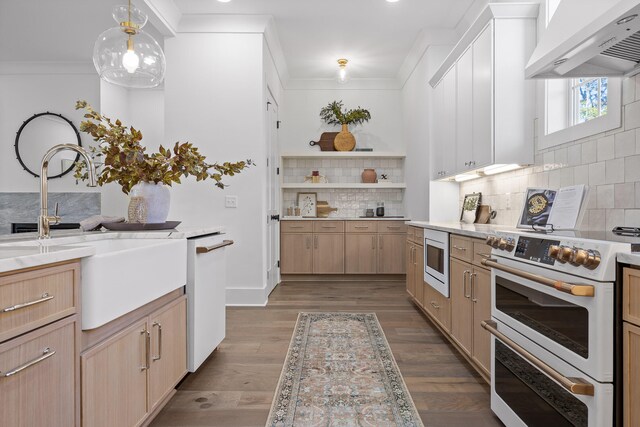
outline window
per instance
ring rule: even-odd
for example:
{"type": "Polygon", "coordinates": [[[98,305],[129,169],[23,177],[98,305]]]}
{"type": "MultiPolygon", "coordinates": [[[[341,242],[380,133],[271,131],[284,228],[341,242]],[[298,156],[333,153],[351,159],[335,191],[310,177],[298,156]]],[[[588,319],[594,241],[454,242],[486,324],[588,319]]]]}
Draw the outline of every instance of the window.
{"type": "Polygon", "coordinates": [[[582,78],[578,79],[572,79],[571,87],[572,109],[572,124],[575,125],[600,117],[607,114],[608,82],[608,78],[582,78]]]}

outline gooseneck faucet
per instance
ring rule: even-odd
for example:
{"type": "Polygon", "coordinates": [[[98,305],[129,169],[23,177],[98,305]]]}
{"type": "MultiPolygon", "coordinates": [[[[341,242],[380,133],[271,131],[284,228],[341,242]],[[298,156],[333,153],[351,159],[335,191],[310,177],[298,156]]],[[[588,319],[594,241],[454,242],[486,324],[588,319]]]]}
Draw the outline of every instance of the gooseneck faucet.
{"type": "Polygon", "coordinates": [[[38,218],[38,239],[46,239],[50,238],[50,225],[58,223],[61,219],[57,214],[57,209],[55,215],[51,216],[48,213],[48,179],[47,175],[49,162],[54,155],[59,152],[65,150],[71,150],[76,152],[83,157],[87,165],[89,185],[89,187],[95,187],[97,183],[95,166],[88,152],[79,146],[72,144],[60,144],[54,146],[46,152],[41,162],[40,175],[40,214],[38,218]]]}

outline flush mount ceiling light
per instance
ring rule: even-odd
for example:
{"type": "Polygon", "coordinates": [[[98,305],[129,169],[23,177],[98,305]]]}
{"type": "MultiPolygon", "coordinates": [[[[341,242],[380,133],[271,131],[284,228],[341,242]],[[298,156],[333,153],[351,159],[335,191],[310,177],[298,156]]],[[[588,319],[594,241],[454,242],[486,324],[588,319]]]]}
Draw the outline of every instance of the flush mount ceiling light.
{"type": "Polygon", "coordinates": [[[339,66],[336,77],[338,83],[343,84],[347,83],[349,79],[349,76],[346,68],[348,63],[347,59],[342,58],[337,60],[339,66]]]}
{"type": "Polygon", "coordinates": [[[94,45],[93,58],[94,65],[102,80],[121,86],[135,88],[150,88],[158,86],[163,81],[165,70],[165,57],[161,47],[154,38],[141,29],[147,22],[147,16],[140,10],[131,6],[131,0],[129,0],[129,4],[114,7],[112,16],[119,25],[102,32],[94,45]]]}

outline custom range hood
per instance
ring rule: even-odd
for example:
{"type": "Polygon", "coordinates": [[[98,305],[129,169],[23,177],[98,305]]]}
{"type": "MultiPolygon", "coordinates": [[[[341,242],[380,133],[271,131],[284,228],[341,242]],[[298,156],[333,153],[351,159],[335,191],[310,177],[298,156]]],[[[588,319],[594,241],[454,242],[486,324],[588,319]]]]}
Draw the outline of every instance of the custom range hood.
{"type": "Polygon", "coordinates": [[[541,37],[525,69],[526,78],[560,78],[614,76],[629,76],[640,73],[640,0],[561,0],[546,30],[541,37]]]}

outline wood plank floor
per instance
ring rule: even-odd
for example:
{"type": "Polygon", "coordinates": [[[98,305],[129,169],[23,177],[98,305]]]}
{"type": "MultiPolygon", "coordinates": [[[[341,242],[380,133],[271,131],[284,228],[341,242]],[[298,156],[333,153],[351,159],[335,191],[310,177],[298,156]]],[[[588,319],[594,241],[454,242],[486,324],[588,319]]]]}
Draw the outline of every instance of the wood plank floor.
{"type": "Polygon", "coordinates": [[[154,427],[177,426],[184,427],[193,426],[256,427],[265,424],[298,313],[302,311],[339,311],[376,313],[425,426],[469,427],[501,426],[500,421],[490,412],[489,387],[426,318],[409,300],[404,290],[405,282],[324,282],[302,283],[297,282],[280,284],[270,296],[267,308],[227,308],[227,338],[195,374],[189,375],[179,387],[177,393],[152,423],[154,427]]]}

